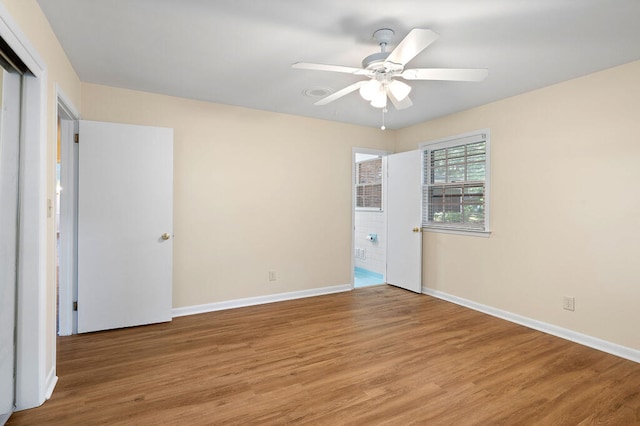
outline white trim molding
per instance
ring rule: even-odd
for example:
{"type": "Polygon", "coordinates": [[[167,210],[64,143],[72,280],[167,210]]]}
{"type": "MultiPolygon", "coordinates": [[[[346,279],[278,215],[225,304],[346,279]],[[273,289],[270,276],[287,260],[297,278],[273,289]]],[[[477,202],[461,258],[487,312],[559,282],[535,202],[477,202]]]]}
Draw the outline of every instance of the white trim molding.
{"type": "Polygon", "coordinates": [[[626,359],[640,363],[640,350],[627,347],[591,336],[580,333],[550,324],[479,303],[443,292],[423,287],[421,293],[431,296],[496,317],[533,329],[552,335],[626,359]]]}
{"type": "Polygon", "coordinates": [[[49,372],[46,383],[46,388],[45,397],[47,400],[51,398],[53,392],[58,381],[58,376],[56,375],[56,371],[53,369],[49,372]]]}
{"type": "MultiPolygon", "coordinates": [[[[57,101],[57,107],[53,112],[54,123],[60,118],[60,147],[61,187],[65,189],[60,199],[59,211],[60,215],[59,223],[60,241],[56,248],[59,261],[58,316],[58,335],[63,336],[77,334],[77,311],[73,311],[73,301],[77,299],[77,237],[76,233],[77,223],[77,177],[78,145],[73,142],[73,138],[78,129],[78,121],[81,115],[59,85],[55,83],[55,93],[57,101]]],[[[51,166],[55,170],[55,163],[51,166]]],[[[50,261],[55,263],[55,258],[50,261]]]]}
{"type": "MultiPolygon", "coordinates": [[[[81,117],[80,113],[60,86],[56,82],[55,87],[55,93],[59,108],[60,108],[68,115],[67,119],[72,120],[79,120],[81,117]]],[[[55,113],[55,117],[57,120],[58,112],[56,109],[55,113]]]]}
{"type": "Polygon", "coordinates": [[[489,238],[491,233],[490,231],[479,231],[456,229],[439,228],[435,228],[424,226],[422,228],[424,232],[442,233],[458,235],[472,236],[484,238],[489,238]]]}
{"type": "Polygon", "coordinates": [[[233,300],[185,307],[173,308],[173,317],[177,317],[205,313],[223,310],[271,303],[337,293],[351,291],[352,287],[349,283],[343,285],[339,285],[292,292],[274,294],[270,295],[247,298],[233,300]]]}

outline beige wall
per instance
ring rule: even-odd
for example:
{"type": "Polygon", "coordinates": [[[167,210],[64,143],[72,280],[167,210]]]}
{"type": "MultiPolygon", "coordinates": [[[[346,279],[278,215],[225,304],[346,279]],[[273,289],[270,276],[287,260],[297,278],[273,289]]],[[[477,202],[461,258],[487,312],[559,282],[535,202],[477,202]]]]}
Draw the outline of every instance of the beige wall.
{"type": "Polygon", "coordinates": [[[83,119],[169,127],[175,130],[174,159],[174,307],[180,307],[330,286],[348,284],[351,277],[351,163],[353,146],[388,149],[392,134],[375,129],[127,90],[90,84],[82,84],[83,119]],[[268,282],[268,270],[276,270],[278,278],[276,282],[268,282]]]}
{"type": "Polygon", "coordinates": [[[491,235],[489,239],[434,233],[424,233],[424,283],[426,287],[620,344],[639,350],[640,298],[640,199],[638,188],[640,178],[640,61],[629,64],[397,131],[397,151],[416,149],[421,142],[487,127],[491,129],[491,235]],[[576,312],[563,310],[561,304],[563,295],[575,296],[576,312]]]}
{"type": "MultiPolygon", "coordinates": [[[[57,110],[56,85],[63,91],[75,108],[80,108],[80,81],[64,52],[39,6],[35,0],[0,0],[12,18],[24,34],[45,64],[47,76],[47,118],[46,132],[47,136],[47,198],[55,201],[55,176],[57,121],[57,110]]],[[[55,286],[55,237],[53,216],[47,220],[47,291],[46,295],[47,313],[47,332],[46,371],[48,372],[55,368],[56,303],[55,286]]]]}

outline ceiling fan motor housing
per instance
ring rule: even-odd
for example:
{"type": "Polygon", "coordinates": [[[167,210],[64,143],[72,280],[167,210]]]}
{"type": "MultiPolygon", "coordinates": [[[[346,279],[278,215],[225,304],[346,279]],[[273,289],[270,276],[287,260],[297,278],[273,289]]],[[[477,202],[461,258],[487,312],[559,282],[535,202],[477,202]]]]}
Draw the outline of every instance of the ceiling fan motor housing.
{"type": "Polygon", "coordinates": [[[371,70],[375,70],[380,67],[383,66],[384,62],[389,55],[389,52],[378,52],[365,57],[362,62],[363,68],[371,70]]]}
{"type": "Polygon", "coordinates": [[[369,70],[374,71],[378,74],[383,74],[393,76],[393,74],[402,72],[404,66],[386,61],[390,53],[386,51],[386,47],[393,37],[395,33],[392,29],[384,28],[374,32],[373,37],[378,43],[382,51],[367,56],[362,62],[363,68],[369,70]]]}

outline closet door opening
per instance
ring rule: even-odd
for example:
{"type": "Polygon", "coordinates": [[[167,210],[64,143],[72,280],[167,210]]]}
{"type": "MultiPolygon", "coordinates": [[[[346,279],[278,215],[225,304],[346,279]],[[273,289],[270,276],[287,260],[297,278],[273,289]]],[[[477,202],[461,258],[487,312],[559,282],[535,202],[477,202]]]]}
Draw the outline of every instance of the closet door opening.
{"type": "Polygon", "coordinates": [[[22,74],[25,70],[14,64],[11,60],[0,55],[0,165],[0,339],[0,424],[4,424],[15,409],[16,379],[16,328],[19,239],[20,182],[20,152],[21,148],[20,137],[22,86],[22,74]]]}

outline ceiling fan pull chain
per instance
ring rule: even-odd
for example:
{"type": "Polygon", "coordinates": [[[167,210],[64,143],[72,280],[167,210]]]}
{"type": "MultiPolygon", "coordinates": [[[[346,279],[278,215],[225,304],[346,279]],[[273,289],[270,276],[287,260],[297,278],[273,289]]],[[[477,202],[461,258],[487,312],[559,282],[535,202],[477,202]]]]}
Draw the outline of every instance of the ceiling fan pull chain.
{"type": "Polygon", "coordinates": [[[385,122],[385,113],[387,112],[387,108],[385,107],[386,108],[382,108],[382,124],[380,128],[380,129],[384,131],[386,129],[385,122]]]}

